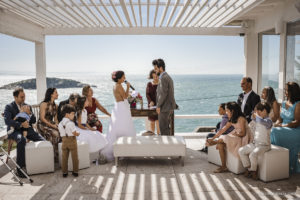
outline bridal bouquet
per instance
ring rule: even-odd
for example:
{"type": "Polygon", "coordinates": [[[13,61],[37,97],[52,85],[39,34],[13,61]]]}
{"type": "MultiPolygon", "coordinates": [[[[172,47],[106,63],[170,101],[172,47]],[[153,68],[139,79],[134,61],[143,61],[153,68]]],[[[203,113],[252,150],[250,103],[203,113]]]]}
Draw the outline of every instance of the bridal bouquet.
{"type": "Polygon", "coordinates": [[[141,95],[139,95],[141,94],[135,91],[131,91],[129,94],[128,98],[128,102],[129,102],[131,108],[136,108],[136,104],[139,103],[140,103],[142,109],[143,105],[143,99],[141,95]]]}

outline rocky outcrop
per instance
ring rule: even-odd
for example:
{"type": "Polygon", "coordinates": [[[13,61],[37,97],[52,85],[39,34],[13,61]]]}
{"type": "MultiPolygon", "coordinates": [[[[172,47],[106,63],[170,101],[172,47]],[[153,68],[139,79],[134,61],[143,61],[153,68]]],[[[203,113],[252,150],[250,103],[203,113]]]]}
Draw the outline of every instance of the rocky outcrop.
{"type": "MultiPolygon", "coordinates": [[[[81,83],[81,82],[69,79],[51,78],[47,78],[47,88],[51,87],[58,88],[81,88],[88,84],[81,83]]],[[[27,79],[29,80],[25,80],[8,84],[0,87],[0,89],[13,89],[17,87],[21,87],[25,89],[36,89],[36,79],[27,79]]],[[[92,87],[96,87],[95,85],[91,85],[92,87]]]]}

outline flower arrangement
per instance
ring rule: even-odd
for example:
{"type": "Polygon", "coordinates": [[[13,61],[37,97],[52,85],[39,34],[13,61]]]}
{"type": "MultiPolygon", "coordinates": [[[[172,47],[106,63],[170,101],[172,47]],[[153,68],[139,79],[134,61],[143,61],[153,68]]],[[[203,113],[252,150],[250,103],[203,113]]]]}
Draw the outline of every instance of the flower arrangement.
{"type": "Polygon", "coordinates": [[[143,106],[143,99],[141,95],[136,91],[131,91],[129,94],[128,99],[129,105],[130,103],[130,108],[136,108],[136,104],[139,103],[140,103],[141,107],[142,110],[143,106]]]}

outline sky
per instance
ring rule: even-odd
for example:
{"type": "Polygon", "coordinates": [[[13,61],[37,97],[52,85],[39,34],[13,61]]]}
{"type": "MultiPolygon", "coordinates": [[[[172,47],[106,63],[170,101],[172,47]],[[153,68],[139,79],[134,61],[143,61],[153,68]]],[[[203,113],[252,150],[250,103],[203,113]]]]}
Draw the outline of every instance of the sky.
{"type": "MultiPolygon", "coordinates": [[[[171,74],[243,74],[245,66],[244,53],[244,42],[243,37],[235,36],[159,36],[147,35],[143,36],[139,35],[126,36],[97,35],[87,36],[46,36],[46,60],[47,72],[87,72],[105,74],[110,73],[115,70],[123,70],[128,74],[146,74],[154,58],[164,58],[166,65],[166,70],[171,74]]],[[[31,42],[6,35],[0,34],[0,73],[15,72],[21,72],[35,73],[35,44],[31,42]]]]}

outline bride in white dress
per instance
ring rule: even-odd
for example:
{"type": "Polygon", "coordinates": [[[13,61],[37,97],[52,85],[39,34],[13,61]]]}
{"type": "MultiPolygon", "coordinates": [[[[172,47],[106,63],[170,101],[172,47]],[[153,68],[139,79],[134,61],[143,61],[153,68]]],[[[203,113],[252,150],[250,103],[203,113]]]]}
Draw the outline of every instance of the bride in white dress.
{"type": "Polygon", "coordinates": [[[98,131],[94,128],[89,126],[87,123],[87,111],[85,108],[88,104],[88,100],[84,97],[79,97],[78,100],[77,105],[78,103],[79,113],[77,122],[77,130],[80,134],[81,135],[77,136],[77,140],[82,141],[83,141],[89,144],[89,150],[90,154],[97,153],[103,149],[107,144],[107,142],[104,136],[98,131]]]}
{"type": "Polygon", "coordinates": [[[121,84],[125,81],[125,75],[123,71],[117,71],[112,73],[112,80],[116,83],[113,89],[113,93],[116,101],[113,110],[112,110],[109,128],[106,138],[109,144],[103,149],[101,153],[106,156],[107,161],[111,161],[114,159],[113,152],[113,144],[119,137],[126,136],[136,136],[136,132],[134,126],[131,115],[130,107],[127,99],[129,92],[130,83],[127,82],[127,87],[126,92],[121,84]]]}

